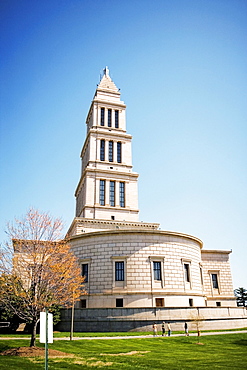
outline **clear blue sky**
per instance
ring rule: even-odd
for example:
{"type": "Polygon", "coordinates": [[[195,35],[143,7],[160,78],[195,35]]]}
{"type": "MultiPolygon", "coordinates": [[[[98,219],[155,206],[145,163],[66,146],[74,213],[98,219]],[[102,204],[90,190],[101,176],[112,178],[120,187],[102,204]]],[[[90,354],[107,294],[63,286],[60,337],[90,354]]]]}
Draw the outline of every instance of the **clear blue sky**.
{"type": "Polygon", "coordinates": [[[205,249],[232,249],[231,259],[234,287],[247,286],[247,116],[247,0],[96,0],[92,1],[76,0],[0,0],[1,46],[0,52],[1,94],[0,98],[1,120],[1,139],[0,148],[1,168],[0,241],[5,239],[4,231],[6,222],[24,214],[30,206],[63,218],[67,229],[74,217],[75,207],[74,192],[80,176],[80,152],[86,133],[85,119],[98,82],[101,70],[107,65],[114,81],[121,90],[123,99],[127,105],[127,131],[133,135],[133,158],[134,170],[139,173],[139,198],[140,220],[160,223],[162,229],[192,234],[203,240],[205,249]]]}

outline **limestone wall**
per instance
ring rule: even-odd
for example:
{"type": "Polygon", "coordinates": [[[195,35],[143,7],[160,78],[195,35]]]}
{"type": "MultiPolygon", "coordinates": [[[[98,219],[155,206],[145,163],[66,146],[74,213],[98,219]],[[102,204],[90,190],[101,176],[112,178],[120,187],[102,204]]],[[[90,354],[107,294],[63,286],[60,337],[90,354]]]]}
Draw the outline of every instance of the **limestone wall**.
{"type": "Polygon", "coordinates": [[[200,271],[201,255],[201,242],[196,238],[186,235],[156,230],[134,230],[118,229],[78,235],[71,238],[72,249],[81,262],[89,264],[89,278],[86,287],[89,295],[82,298],[87,300],[86,308],[105,307],[116,307],[116,298],[123,298],[123,307],[152,307],[156,305],[156,299],[163,299],[163,307],[186,307],[190,305],[199,306],[205,305],[205,297],[203,293],[200,271]],[[124,261],[125,267],[125,277],[123,282],[115,282],[114,265],[116,260],[124,261]],[[160,261],[162,268],[162,279],[158,281],[154,280],[153,269],[153,261],[160,261]],[[184,270],[184,263],[189,263],[189,282],[185,281],[184,270]]]}
{"type": "Polygon", "coordinates": [[[231,305],[236,306],[236,301],[232,294],[233,290],[232,279],[230,265],[229,257],[230,251],[202,250],[202,258],[203,280],[203,285],[204,291],[207,296],[207,305],[214,305],[220,299],[224,304],[224,301],[228,300],[228,306],[229,304],[229,296],[232,296],[232,300],[231,305]],[[218,288],[214,288],[212,280],[212,274],[217,275],[218,288]]]}
{"type": "MultiPolygon", "coordinates": [[[[188,324],[189,330],[196,330],[195,319],[199,317],[201,320],[199,325],[201,330],[209,330],[232,329],[247,327],[247,310],[244,308],[220,307],[215,308],[202,307],[198,308],[156,308],[150,309],[146,308],[125,308],[91,309],[75,309],[74,328],[74,332],[90,332],[145,331],[152,331],[153,322],[158,323],[158,329],[161,330],[161,321],[170,322],[172,331],[183,330],[185,320],[188,324]]],[[[66,331],[70,331],[71,315],[71,309],[62,310],[61,322],[56,326],[55,330],[66,331]]]]}

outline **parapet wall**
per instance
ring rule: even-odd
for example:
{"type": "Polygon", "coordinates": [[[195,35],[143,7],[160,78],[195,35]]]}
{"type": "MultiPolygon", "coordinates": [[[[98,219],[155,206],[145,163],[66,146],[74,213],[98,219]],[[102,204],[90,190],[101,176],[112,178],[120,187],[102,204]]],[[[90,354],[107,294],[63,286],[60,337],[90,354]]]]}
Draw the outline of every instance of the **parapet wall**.
{"type": "MultiPolygon", "coordinates": [[[[158,330],[161,330],[161,321],[170,322],[173,330],[183,330],[185,321],[187,322],[190,330],[196,330],[196,321],[199,321],[200,330],[209,330],[232,329],[247,327],[247,312],[246,308],[240,307],[201,307],[199,308],[190,307],[186,308],[112,308],[90,309],[75,309],[74,320],[74,332],[99,332],[152,331],[153,322],[158,323],[158,330]]],[[[63,309],[61,313],[61,321],[56,325],[56,330],[63,331],[70,331],[71,319],[71,309],[63,309]]]]}

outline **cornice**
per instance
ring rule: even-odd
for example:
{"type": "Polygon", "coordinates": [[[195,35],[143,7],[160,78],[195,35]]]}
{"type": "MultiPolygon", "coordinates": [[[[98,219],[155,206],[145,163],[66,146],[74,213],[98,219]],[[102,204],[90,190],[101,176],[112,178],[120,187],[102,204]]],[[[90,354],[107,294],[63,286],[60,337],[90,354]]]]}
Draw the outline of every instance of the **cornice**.
{"type": "Polygon", "coordinates": [[[102,99],[97,98],[93,100],[92,103],[93,104],[95,103],[104,105],[105,106],[112,106],[116,107],[117,105],[117,107],[126,108],[126,106],[123,102],[119,101],[118,102],[110,101],[102,99]]]}
{"type": "Polygon", "coordinates": [[[189,239],[190,240],[199,244],[201,250],[203,246],[203,242],[198,238],[191,235],[176,232],[159,230],[147,230],[143,229],[139,228],[141,229],[125,229],[103,230],[90,232],[72,236],[68,239],[73,240],[74,240],[82,238],[82,239],[96,237],[111,235],[114,237],[114,235],[125,234],[140,234],[149,235],[147,234],[154,235],[159,235],[176,237],[189,239]]]}
{"type": "Polygon", "coordinates": [[[226,254],[231,254],[232,252],[232,250],[204,250],[203,248],[202,253],[210,253],[219,254],[217,253],[226,254]]]}
{"type": "MultiPolygon", "coordinates": [[[[137,179],[139,176],[139,174],[135,172],[131,172],[117,171],[106,169],[107,170],[102,169],[89,167],[85,167],[83,174],[80,179],[75,191],[75,196],[77,196],[77,194],[80,188],[81,184],[87,173],[98,173],[98,176],[100,176],[100,174],[104,174],[112,175],[115,179],[119,177],[132,178],[133,178],[137,179]]],[[[97,161],[91,161],[94,163],[101,163],[103,162],[97,161]]],[[[108,165],[114,166],[114,164],[114,163],[105,164],[108,165]]],[[[125,165],[125,167],[129,167],[131,170],[132,166],[125,165]]],[[[115,164],[115,166],[118,166],[119,168],[119,164],[115,164]]]]}

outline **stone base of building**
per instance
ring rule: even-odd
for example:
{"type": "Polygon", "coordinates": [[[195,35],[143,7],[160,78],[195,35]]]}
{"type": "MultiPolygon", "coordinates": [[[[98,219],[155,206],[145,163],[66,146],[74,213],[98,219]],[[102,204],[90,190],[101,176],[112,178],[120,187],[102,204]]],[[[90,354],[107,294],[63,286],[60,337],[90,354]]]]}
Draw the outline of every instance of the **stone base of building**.
{"type": "MultiPolygon", "coordinates": [[[[117,332],[140,331],[152,331],[152,326],[155,321],[161,331],[161,322],[170,322],[173,331],[180,331],[184,329],[184,321],[188,323],[189,330],[197,330],[197,324],[201,330],[211,330],[234,329],[247,327],[247,312],[246,308],[240,307],[236,308],[230,307],[206,307],[196,308],[192,307],[190,308],[113,308],[91,309],[75,309],[74,318],[74,332],[117,332]]],[[[56,326],[55,330],[62,331],[70,331],[71,323],[71,309],[63,309],[61,313],[61,320],[56,326]]]]}

